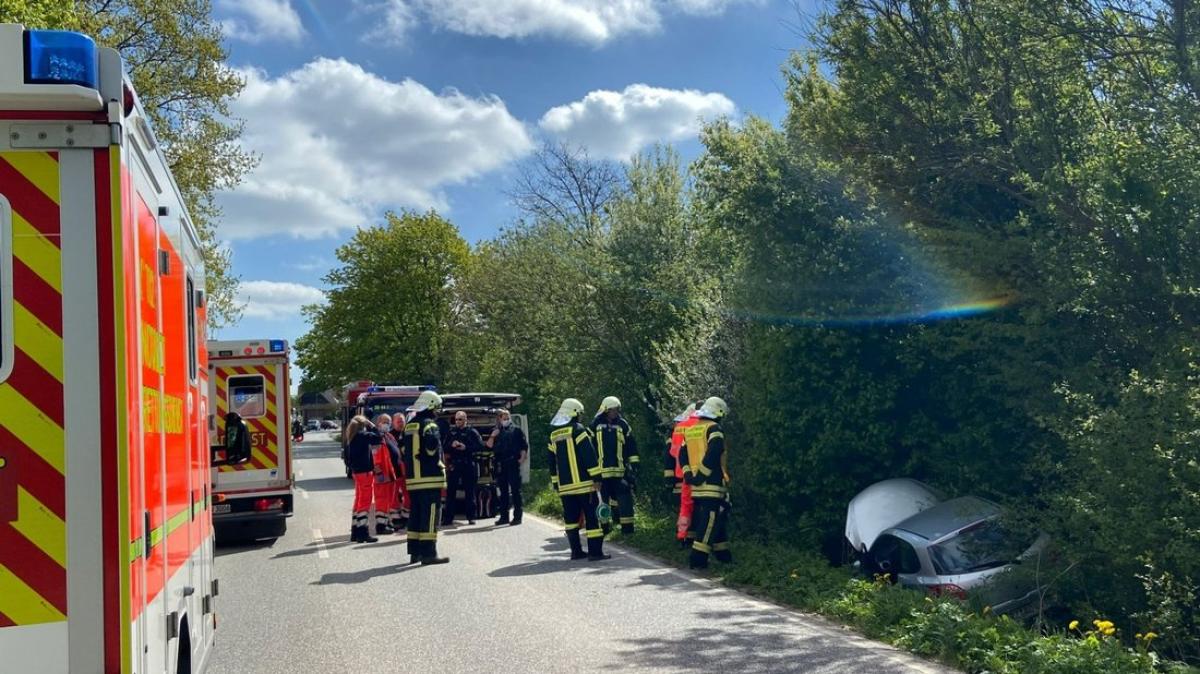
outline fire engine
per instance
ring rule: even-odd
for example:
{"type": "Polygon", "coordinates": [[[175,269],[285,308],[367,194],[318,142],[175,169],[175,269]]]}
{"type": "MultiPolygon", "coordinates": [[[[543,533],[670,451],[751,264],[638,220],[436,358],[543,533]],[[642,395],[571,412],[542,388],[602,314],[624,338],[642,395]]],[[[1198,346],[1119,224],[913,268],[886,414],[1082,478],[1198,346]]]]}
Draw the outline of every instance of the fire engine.
{"type": "MultiPolygon", "coordinates": [[[[387,414],[391,416],[398,414],[405,415],[406,411],[415,401],[422,390],[437,390],[433,385],[400,385],[380,384],[367,380],[362,380],[346,385],[343,389],[343,397],[346,403],[342,411],[342,429],[347,428],[352,417],[358,414],[362,414],[373,420],[380,414],[387,414]]],[[[347,438],[342,436],[342,458],[345,464],[347,438]]],[[[351,477],[348,462],[345,466],[345,473],[347,478],[351,477]]]]}
{"type": "Polygon", "coordinates": [[[208,341],[209,398],[213,402],[209,428],[213,433],[213,521],[219,531],[236,524],[257,524],[265,521],[273,525],[269,535],[280,536],[286,531],[286,518],[292,516],[294,482],[290,441],[289,348],[284,339],[246,341],[208,341]],[[246,423],[251,441],[251,454],[246,461],[231,463],[225,454],[226,414],[236,412],[246,423]]]}
{"type": "Polygon", "coordinates": [[[27,30],[18,24],[0,25],[0,672],[116,672],[143,673],[203,671],[209,657],[216,623],[210,495],[205,283],[200,243],[162,151],[115,50],[97,47],[88,36],[71,32],[27,30]]]}

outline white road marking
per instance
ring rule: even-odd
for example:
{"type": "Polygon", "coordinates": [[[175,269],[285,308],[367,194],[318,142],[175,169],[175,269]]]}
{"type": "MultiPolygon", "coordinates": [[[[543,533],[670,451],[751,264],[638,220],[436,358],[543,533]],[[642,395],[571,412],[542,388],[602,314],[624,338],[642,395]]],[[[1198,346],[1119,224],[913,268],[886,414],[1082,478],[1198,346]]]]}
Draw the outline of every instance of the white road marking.
{"type": "Polygon", "coordinates": [[[314,528],[312,531],[313,542],[317,547],[317,552],[319,558],[328,559],[329,557],[321,531],[314,528]]]}

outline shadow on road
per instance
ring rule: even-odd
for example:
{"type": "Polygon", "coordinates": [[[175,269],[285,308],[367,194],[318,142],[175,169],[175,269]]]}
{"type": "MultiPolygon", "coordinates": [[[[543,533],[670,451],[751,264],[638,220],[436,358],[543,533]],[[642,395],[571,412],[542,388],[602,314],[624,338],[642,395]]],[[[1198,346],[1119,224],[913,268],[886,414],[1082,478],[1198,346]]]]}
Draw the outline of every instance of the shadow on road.
{"type": "Polygon", "coordinates": [[[507,528],[506,526],[498,526],[493,524],[481,526],[476,526],[461,524],[463,528],[447,529],[440,530],[440,535],[447,536],[478,533],[485,533],[494,531],[498,529],[507,528]]]}
{"type": "Polygon", "coordinates": [[[652,670],[687,670],[720,663],[736,663],[737,672],[880,673],[914,671],[895,659],[897,654],[881,646],[863,647],[849,635],[844,636],[830,630],[779,629],[788,620],[768,609],[700,612],[695,615],[713,626],[690,628],[683,633],[666,638],[650,637],[622,640],[626,647],[616,653],[624,658],[652,670]]]}
{"type": "Polygon", "coordinates": [[[644,568],[644,564],[626,555],[616,554],[610,559],[602,561],[569,560],[567,539],[563,536],[546,539],[546,544],[542,546],[543,550],[553,553],[532,561],[499,568],[487,573],[491,577],[514,577],[538,575],[561,572],[584,572],[590,574],[609,574],[623,569],[644,568]]]}
{"type": "Polygon", "coordinates": [[[394,575],[420,567],[420,564],[409,564],[397,563],[371,569],[353,572],[342,572],[326,573],[318,580],[313,582],[312,585],[358,584],[379,577],[394,575]]]}
{"type": "Polygon", "coordinates": [[[276,543],[278,539],[270,538],[254,540],[253,538],[242,538],[227,542],[224,540],[219,541],[215,547],[215,556],[220,557],[261,550],[273,547],[276,543]]]}

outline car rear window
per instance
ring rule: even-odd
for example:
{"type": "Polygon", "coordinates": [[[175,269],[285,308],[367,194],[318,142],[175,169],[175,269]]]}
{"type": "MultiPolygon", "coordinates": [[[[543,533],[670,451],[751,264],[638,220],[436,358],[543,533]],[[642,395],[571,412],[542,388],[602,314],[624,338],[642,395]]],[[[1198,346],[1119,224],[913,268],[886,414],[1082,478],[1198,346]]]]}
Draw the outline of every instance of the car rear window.
{"type": "Polygon", "coordinates": [[[929,552],[935,569],[939,575],[956,575],[1000,567],[1013,562],[1028,546],[1027,538],[1008,531],[997,520],[988,520],[963,530],[953,537],[930,547],[929,552]]]}

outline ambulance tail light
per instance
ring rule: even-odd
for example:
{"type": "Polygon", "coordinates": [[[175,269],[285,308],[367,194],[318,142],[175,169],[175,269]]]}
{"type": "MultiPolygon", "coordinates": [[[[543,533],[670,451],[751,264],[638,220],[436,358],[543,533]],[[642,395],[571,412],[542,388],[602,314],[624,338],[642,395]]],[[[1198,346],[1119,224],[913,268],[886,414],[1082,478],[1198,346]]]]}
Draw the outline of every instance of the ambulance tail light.
{"type": "Polygon", "coordinates": [[[29,30],[24,32],[25,82],[29,84],[73,84],[95,89],[99,88],[99,68],[98,51],[94,40],[80,33],[54,30],[29,30]]]}
{"type": "Polygon", "coordinates": [[[282,498],[262,498],[254,501],[254,510],[258,512],[264,512],[274,510],[281,510],[285,504],[282,498]]]}

